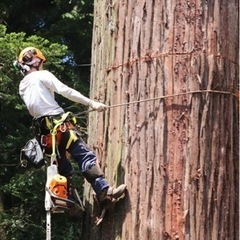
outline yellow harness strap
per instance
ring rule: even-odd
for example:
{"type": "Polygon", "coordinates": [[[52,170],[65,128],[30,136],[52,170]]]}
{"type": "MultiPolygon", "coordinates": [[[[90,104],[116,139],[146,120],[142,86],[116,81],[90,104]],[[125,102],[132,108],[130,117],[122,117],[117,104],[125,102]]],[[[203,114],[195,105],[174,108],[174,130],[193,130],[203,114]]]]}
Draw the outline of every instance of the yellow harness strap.
{"type": "MultiPolygon", "coordinates": [[[[56,157],[56,139],[57,129],[60,125],[64,123],[64,122],[68,117],[71,113],[72,112],[67,112],[62,115],[61,119],[57,120],[58,119],[53,119],[54,124],[55,124],[51,131],[52,139],[52,157],[56,157]]],[[[78,139],[77,137],[71,129],[70,132],[70,136],[66,146],[66,149],[68,149],[71,143],[76,141],[78,139]]],[[[76,118],[74,117],[73,116],[72,120],[75,124],[76,122],[76,118]]],[[[50,123],[51,124],[49,120],[49,125],[50,127],[50,123]]]]}
{"type": "Polygon", "coordinates": [[[67,149],[70,147],[71,143],[76,141],[78,138],[71,129],[69,132],[70,132],[70,136],[66,146],[66,150],[67,149]]]}

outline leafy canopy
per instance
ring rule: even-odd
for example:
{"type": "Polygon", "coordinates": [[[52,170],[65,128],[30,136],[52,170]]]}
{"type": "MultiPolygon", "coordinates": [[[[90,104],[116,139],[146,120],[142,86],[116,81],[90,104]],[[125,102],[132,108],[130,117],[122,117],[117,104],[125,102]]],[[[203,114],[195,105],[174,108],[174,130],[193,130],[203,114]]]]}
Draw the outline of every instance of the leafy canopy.
{"type": "MultiPolygon", "coordinates": [[[[0,5],[1,16],[0,23],[0,117],[0,132],[1,136],[0,143],[0,162],[1,166],[0,171],[0,177],[1,181],[0,190],[0,230],[2,229],[9,239],[15,240],[36,239],[36,235],[40,239],[45,239],[45,213],[43,201],[43,193],[46,173],[44,168],[39,170],[27,169],[22,169],[19,165],[19,153],[21,148],[24,144],[32,135],[29,128],[32,120],[18,94],[18,84],[22,77],[19,72],[17,72],[13,69],[12,64],[21,49],[30,45],[37,47],[42,51],[47,59],[45,68],[53,72],[62,81],[80,91],[87,96],[90,76],[90,67],[82,67],[81,64],[90,63],[91,55],[91,43],[93,14],[93,0],[55,0],[51,1],[47,0],[27,0],[23,1],[15,0],[1,0],[0,5]]],[[[63,239],[68,240],[80,238],[81,228],[79,223],[76,224],[69,220],[67,215],[53,216],[53,239],[63,239]]],[[[72,103],[58,96],[58,100],[63,108],[72,106],[72,103]]],[[[73,111],[81,111],[81,107],[77,106],[70,109],[73,111]]],[[[81,179],[76,175],[78,186],[81,186],[81,179]]],[[[0,231],[0,238],[5,239],[0,231]]]]}
{"type": "MultiPolygon", "coordinates": [[[[44,187],[46,175],[46,171],[45,167],[37,170],[33,169],[21,169],[19,162],[19,156],[20,150],[24,145],[33,135],[30,130],[31,122],[31,118],[18,93],[18,85],[23,76],[13,68],[13,62],[17,57],[20,51],[25,47],[32,46],[39,48],[43,53],[47,59],[45,68],[48,69],[61,79],[63,76],[65,83],[71,85],[76,80],[76,76],[73,71],[69,71],[69,66],[66,62],[66,59],[70,53],[66,45],[50,41],[42,37],[35,35],[28,36],[23,32],[14,32],[8,33],[5,25],[0,24],[0,112],[0,135],[1,133],[0,146],[1,150],[0,155],[0,176],[1,180],[0,193],[3,197],[5,211],[0,214],[0,228],[6,229],[6,235],[12,239],[34,239],[34,236],[38,235],[40,239],[44,239],[45,231],[44,187]]],[[[72,234],[79,233],[80,229],[73,229],[71,221],[63,224],[67,227],[53,233],[59,236],[64,235],[63,230],[72,234]]],[[[62,221],[66,221],[67,215],[58,218],[53,225],[53,229],[57,229],[57,225],[62,221]]],[[[66,99],[60,99],[60,104],[63,106],[70,104],[66,99]]]]}

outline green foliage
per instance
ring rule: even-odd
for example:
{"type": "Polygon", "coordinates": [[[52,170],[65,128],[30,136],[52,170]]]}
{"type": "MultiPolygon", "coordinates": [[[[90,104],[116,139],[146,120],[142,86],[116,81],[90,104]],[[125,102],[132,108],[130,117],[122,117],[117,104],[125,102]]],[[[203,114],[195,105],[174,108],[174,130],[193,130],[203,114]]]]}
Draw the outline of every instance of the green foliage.
{"type": "Polygon", "coordinates": [[[2,53],[0,59],[0,109],[1,113],[0,118],[0,132],[1,136],[0,145],[1,150],[0,155],[0,164],[3,166],[0,168],[1,184],[0,189],[4,192],[3,196],[5,201],[5,212],[1,217],[2,219],[1,224],[7,230],[6,233],[12,239],[28,239],[33,239],[37,231],[38,236],[43,236],[44,231],[44,226],[39,227],[39,223],[43,223],[45,213],[44,206],[44,195],[45,173],[42,169],[37,171],[32,169],[25,171],[19,167],[19,156],[20,150],[32,135],[28,128],[31,126],[31,118],[18,94],[18,84],[22,77],[20,73],[15,70],[12,65],[20,50],[28,46],[34,46],[40,48],[48,58],[49,62],[46,67],[52,68],[52,72],[56,72],[60,75],[62,71],[66,70],[63,61],[68,52],[67,46],[56,43],[52,43],[46,39],[35,35],[27,37],[25,33],[7,33],[5,25],[0,25],[1,34],[0,39],[0,52],[2,53]]]}
{"type": "MultiPolygon", "coordinates": [[[[0,131],[1,136],[0,143],[0,176],[1,182],[0,189],[0,228],[4,229],[8,239],[15,240],[36,239],[45,239],[45,227],[46,221],[44,205],[44,187],[46,175],[45,168],[37,169],[24,169],[20,167],[19,158],[20,150],[33,135],[30,130],[31,118],[18,94],[18,85],[22,77],[20,73],[14,69],[12,63],[24,47],[33,46],[41,49],[47,60],[44,68],[51,71],[63,82],[87,95],[90,75],[90,67],[79,67],[80,63],[90,63],[91,55],[91,46],[93,1],[63,0],[44,1],[30,0],[24,1],[12,0],[10,4],[8,0],[1,0],[0,5],[1,16],[0,27],[0,131]]],[[[64,214],[52,215],[52,229],[53,239],[80,239],[81,233],[81,223],[72,222],[68,215],[64,214]]],[[[83,106],[79,107],[58,95],[57,97],[62,107],[75,112],[86,110],[83,106]]],[[[82,186],[82,177],[74,176],[77,186],[82,186]]],[[[85,119],[81,120],[81,124],[85,125],[85,119]]],[[[79,168],[74,165],[77,171],[79,168]]]]}
{"type": "MultiPolygon", "coordinates": [[[[55,0],[51,1],[45,0],[40,1],[36,0],[18,1],[20,0],[12,0],[9,7],[9,0],[2,0],[0,4],[0,8],[2,15],[1,19],[8,27],[8,32],[23,32],[29,35],[39,35],[53,42],[61,43],[67,45],[72,55],[72,61],[77,64],[82,63],[89,63],[91,56],[91,39],[92,33],[93,11],[93,0],[70,0],[55,0]]],[[[87,70],[85,69],[77,67],[75,71],[80,72],[84,72],[87,70]]],[[[89,69],[87,69],[88,73],[89,69]]]]}
{"type": "MultiPolygon", "coordinates": [[[[26,171],[20,170],[10,180],[10,182],[0,187],[0,188],[8,198],[10,199],[6,199],[6,211],[0,215],[0,226],[7,230],[6,231],[7,236],[11,239],[23,240],[28,239],[35,240],[37,235],[39,239],[45,239],[45,228],[46,222],[44,204],[45,192],[46,172],[45,165],[40,169],[27,169],[26,171]],[[11,199],[10,204],[8,200],[11,199]]],[[[77,237],[81,237],[81,222],[75,222],[66,214],[52,214],[52,235],[53,239],[72,239],[73,236],[77,237]],[[64,236],[64,238],[59,238],[60,236],[64,236]]],[[[74,175],[74,181],[82,184],[82,177],[74,175]]],[[[82,189],[78,189],[79,193],[82,189]]]]}
{"type": "Polygon", "coordinates": [[[28,46],[35,46],[41,49],[48,58],[50,64],[46,63],[46,67],[52,68],[52,72],[58,72],[58,76],[62,71],[65,71],[63,60],[67,53],[67,46],[56,43],[53,43],[41,37],[35,35],[28,37],[23,33],[12,33],[3,35],[5,26],[1,25],[0,26],[3,31],[0,40],[0,51],[2,54],[0,58],[0,108],[1,112],[0,121],[0,132],[3,137],[3,141],[0,142],[0,146],[7,151],[0,154],[0,159],[10,159],[9,153],[15,150],[18,142],[22,142],[22,136],[26,136],[27,128],[29,128],[31,124],[31,120],[29,115],[25,108],[25,107],[18,94],[18,84],[22,77],[13,67],[13,60],[16,59],[20,50],[28,46]],[[14,142],[14,146],[9,145],[8,141],[9,139],[10,143],[14,142]],[[8,154],[5,157],[1,154],[8,154]]]}
{"type": "Polygon", "coordinates": [[[34,234],[38,233],[38,236],[42,236],[41,239],[45,239],[43,238],[45,231],[43,224],[42,227],[39,223],[43,222],[44,210],[43,206],[44,202],[45,171],[41,169],[33,171],[29,169],[22,174],[18,173],[11,178],[9,183],[1,186],[2,191],[7,195],[5,196],[11,196],[10,206],[6,204],[6,211],[1,217],[2,219],[1,224],[7,231],[7,235],[13,239],[24,239],[24,237],[30,239],[34,239],[34,234]]]}
{"type": "MultiPolygon", "coordinates": [[[[22,77],[20,73],[14,69],[12,64],[22,49],[29,46],[34,46],[40,49],[47,58],[45,68],[50,70],[59,78],[65,77],[65,83],[74,86],[76,76],[74,71],[69,70],[69,66],[66,60],[71,54],[66,46],[56,42],[52,42],[42,37],[35,35],[28,36],[22,32],[14,33],[16,32],[7,33],[6,27],[0,24],[0,50],[1,54],[0,59],[0,133],[1,134],[0,145],[1,150],[0,155],[0,173],[1,181],[0,190],[3,194],[3,199],[5,211],[0,213],[0,217],[1,221],[0,226],[6,230],[6,234],[9,239],[33,239],[37,236],[41,239],[45,239],[45,213],[44,204],[46,172],[44,168],[39,170],[33,169],[21,169],[19,161],[19,156],[20,150],[24,145],[33,135],[30,130],[31,122],[31,118],[18,94],[18,85],[22,77]]],[[[81,231],[77,225],[70,220],[68,216],[64,215],[56,218],[56,220],[53,224],[53,235],[57,238],[66,234],[72,240],[72,234],[80,235],[81,231]],[[59,228],[56,223],[64,225],[64,227],[59,228]]],[[[70,101],[59,97],[61,106],[65,107],[71,105],[70,101]]],[[[81,183],[81,178],[77,180],[81,183]]]]}

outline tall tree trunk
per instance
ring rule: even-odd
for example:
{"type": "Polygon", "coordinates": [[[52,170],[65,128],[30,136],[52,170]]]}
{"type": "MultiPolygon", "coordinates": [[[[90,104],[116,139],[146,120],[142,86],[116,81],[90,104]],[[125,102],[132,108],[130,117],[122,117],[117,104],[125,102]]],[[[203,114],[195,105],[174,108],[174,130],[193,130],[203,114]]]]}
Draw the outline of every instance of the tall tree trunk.
{"type": "MultiPolygon", "coordinates": [[[[115,185],[125,182],[129,188],[125,199],[110,210],[101,226],[94,227],[94,217],[86,218],[85,235],[84,239],[122,239],[127,240],[192,239],[239,239],[238,220],[238,176],[238,100],[235,95],[238,85],[238,1],[228,0],[205,1],[195,0],[184,1],[180,0],[156,1],[137,0],[133,1],[95,0],[92,59],[91,98],[101,101],[112,107],[104,113],[89,113],[89,145],[96,150],[101,165],[110,184],[115,185]],[[120,103],[128,103],[121,106],[113,106],[120,103]]],[[[92,192],[88,183],[85,183],[85,199],[89,211],[94,210],[95,205],[92,199],[92,192]]]]}

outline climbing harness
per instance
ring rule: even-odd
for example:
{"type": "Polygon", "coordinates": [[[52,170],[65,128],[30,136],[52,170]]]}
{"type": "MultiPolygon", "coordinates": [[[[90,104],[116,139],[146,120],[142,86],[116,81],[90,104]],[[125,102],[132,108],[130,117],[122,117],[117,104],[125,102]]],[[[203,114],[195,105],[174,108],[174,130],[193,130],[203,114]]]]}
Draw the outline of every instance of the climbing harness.
{"type": "Polygon", "coordinates": [[[66,145],[66,149],[68,149],[72,142],[76,140],[78,138],[74,135],[73,131],[76,127],[75,128],[76,123],[76,119],[72,114],[71,112],[66,112],[60,116],[60,119],[57,119],[55,116],[51,117],[48,116],[43,118],[41,121],[42,121],[45,128],[49,133],[48,133],[41,135],[41,137],[40,141],[45,150],[52,151],[53,140],[55,144],[61,142],[62,137],[63,133],[69,130],[70,134],[70,136],[66,145]]]}
{"type": "MultiPolygon", "coordinates": [[[[65,121],[69,118],[70,112],[68,112],[63,114],[59,120],[53,119],[54,126],[50,132],[51,136],[51,144],[52,151],[50,160],[50,164],[47,168],[47,177],[45,197],[46,222],[46,240],[51,240],[51,212],[65,212],[63,211],[70,208],[67,206],[74,206],[75,202],[67,198],[67,177],[62,176],[58,173],[57,162],[57,141],[58,141],[57,137],[58,131],[66,131],[66,127],[70,128],[65,121]]],[[[82,211],[84,211],[83,204],[78,194],[76,189],[73,189],[78,202],[82,211]]],[[[77,137],[72,133],[72,135],[70,132],[70,136],[66,146],[67,149],[69,147],[72,141],[76,140],[77,137]]],[[[70,121],[75,121],[72,117],[70,121]]]]}

